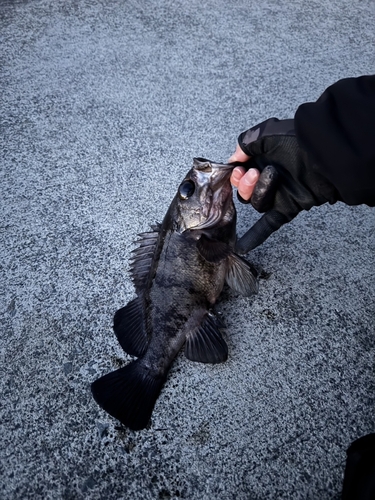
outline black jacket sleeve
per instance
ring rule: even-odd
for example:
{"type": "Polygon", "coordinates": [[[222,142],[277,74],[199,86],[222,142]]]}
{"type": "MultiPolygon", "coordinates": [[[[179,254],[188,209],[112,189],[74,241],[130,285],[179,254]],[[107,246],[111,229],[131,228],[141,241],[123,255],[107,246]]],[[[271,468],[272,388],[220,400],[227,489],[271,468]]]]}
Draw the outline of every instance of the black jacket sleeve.
{"type": "Polygon", "coordinates": [[[329,87],[315,103],[305,103],[298,108],[295,117],[295,126],[297,138],[301,148],[313,159],[316,170],[333,184],[337,190],[342,201],[349,205],[366,204],[370,206],[375,206],[375,75],[341,80],[329,87]]]}

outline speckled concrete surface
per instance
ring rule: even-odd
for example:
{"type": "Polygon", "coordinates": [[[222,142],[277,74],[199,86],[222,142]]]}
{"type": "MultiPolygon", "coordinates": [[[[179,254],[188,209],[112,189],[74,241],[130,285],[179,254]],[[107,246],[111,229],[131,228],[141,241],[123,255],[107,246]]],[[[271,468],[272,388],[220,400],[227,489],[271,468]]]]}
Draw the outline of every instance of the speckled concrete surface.
{"type": "MultiPolygon", "coordinates": [[[[150,429],[136,433],[122,427],[95,404],[88,389],[95,378],[129,361],[118,345],[111,329],[113,312],[134,296],[129,274],[129,256],[136,234],[162,218],[194,155],[224,161],[232,154],[238,132],[270,116],[291,117],[300,102],[316,99],[325,87],[342,77],[374,73],[374,4],[372,0],[306,2],[197,0],[91,1],[64,0],[0,1],[1,103],[0,307],[1,317],[1,499],[214,499],[339,499],[347,446],[356,438],[374,430],[375,210],[338,204],[304,213],[249,255],[254,264],[272,274],[260,284],[260,294],[250,300],[226,294],[219,306],[226,320],[230,360],[219,367],[190,363],[181,354],[156,405],[150,429]]],[[[248,206],[239,206],[239,231],[241,235],[258,216],[248,206]]]]}

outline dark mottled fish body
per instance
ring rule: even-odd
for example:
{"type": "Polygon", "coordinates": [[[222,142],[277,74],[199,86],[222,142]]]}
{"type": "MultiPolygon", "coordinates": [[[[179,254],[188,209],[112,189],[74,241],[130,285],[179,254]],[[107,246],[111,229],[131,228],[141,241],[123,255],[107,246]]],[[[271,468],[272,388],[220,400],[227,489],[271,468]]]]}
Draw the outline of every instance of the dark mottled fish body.
{"type": "Polygon", "coordinates": [[[221,323],[211,311],[226,281],[233,289],[246,296],[256,292],[257,284],[253,268],[243,259],[233,252],[236,236],[236,215],[229,178],[233,166],[217,164],[201,159],[195,159],[193,166],[182,183],[161,225],[153,227],[153,232],[141,234],[140,245],[134,252],[133,279],[138,297],[116,313],[114,320],[114,330],[121,345],[126,352],[139,357],[136,361],[95,381],[92,385],[93,396],[100,406],[131,429],[137,430],[146,427],[159,394],[173,360],[185,344],[185,356],[194,361],[217,363],[227,360],[227,346],[220,332],[221,323]]]}

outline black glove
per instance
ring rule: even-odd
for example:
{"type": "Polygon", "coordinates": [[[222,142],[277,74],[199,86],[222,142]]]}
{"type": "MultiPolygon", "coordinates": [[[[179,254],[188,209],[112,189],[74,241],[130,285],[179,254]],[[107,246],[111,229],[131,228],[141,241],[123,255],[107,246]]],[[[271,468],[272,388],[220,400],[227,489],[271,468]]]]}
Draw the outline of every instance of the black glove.
{"type": "Polygon", "coordinates": [[[294,120],[279,120],[274,117],[244,132],[238,138],[239,145],[245,154],[252,157],[250,162],[246,163],[245,168],[255,167],[262,172],[249,201],[260,212],[266,212],[245,235],[238,240],[236,251],[243,254],[263,243],[270,235],[284,224],[291,221],[301,210],[308,210],[312,207],[321,205],[327,202],[334,203],[340,199],[338,193],[333,185],[319,173],[316,165],[300,147],[297,140],[294,129],[294,120]]]}

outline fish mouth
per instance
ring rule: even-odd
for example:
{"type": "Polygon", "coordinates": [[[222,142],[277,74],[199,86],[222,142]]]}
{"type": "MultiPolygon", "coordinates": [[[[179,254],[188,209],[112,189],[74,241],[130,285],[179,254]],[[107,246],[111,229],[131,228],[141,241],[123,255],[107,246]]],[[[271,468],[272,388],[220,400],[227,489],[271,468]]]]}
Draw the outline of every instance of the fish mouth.
{"type": "Polygon", "coordinates": [[[214,163],[204,158],[193,158],[193,167],[197,177],[197,184],[200,186],[201,192],[200,196],[202,201],[202,214],[204,218],[202,221],[189,229],[198,230],[212,228],[220,222],[225,214],[232,200],[232,187],[229,181],[232,171],[235,165],[231,164],[214,163]]]}
{"type": "Polygon", "coordinates": [[[193,158],[193,167],[197,175],[198,185],[203,186],[209,186],[213,192],[219,189],[229,180],[231,173],[235,166],[234,164],[229,164],[215,163],[203,158],[193,158]]]}
{"type": "Polygon", "coordinates": [[[233,163],[229,164],[220,163],[216,163],[204,158],[198,157],[194,158],[193,159],[193,167],[195,170],[207,172],[211,172],[214,170],[222,171],[223,172],[228,171],[232,171],[236,164],[233,163]]]}

